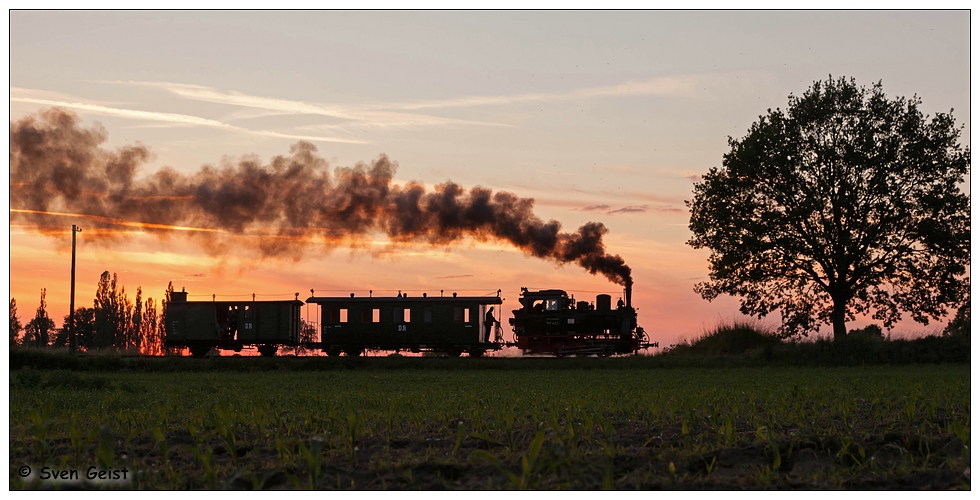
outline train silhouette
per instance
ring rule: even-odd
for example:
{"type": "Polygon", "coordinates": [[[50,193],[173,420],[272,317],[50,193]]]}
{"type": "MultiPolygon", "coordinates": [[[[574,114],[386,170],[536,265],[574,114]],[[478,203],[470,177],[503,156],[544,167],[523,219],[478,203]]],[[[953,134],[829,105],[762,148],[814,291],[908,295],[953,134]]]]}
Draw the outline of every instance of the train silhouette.
{"type": "Polygon", "coordinates": [[[520,306],[509,320],[514,341],[504,340],[500,319],[503,302],[498,289],[495,296],[427,296],[409,296],[400,292],[395,296],[359,296],[319,297],[312,293],[305,303],[320,306],[319,341],[301,337],[301,307],[305,304],[298,299],[270,301],[243,301],[188,301],[186,291],[173,292],[166,313],[166,346],[174,348],[187,348],[193,356],[204,356],[213,349],[239,351],[254,346],[262,356],[275,356],[280,348],[302,347],[325,352],[328,356],[360,356],[366,351],[437,353],[453,357],[466,353],[471,357],[481,357],[487,352],[515,346],[525,354],[600,356],[631,354],[658,344],[649,342],[642,327],[637,326],[637,314],[631,303],[631,290],[629,286],[614,308],[609,294],[597,294],[594,302],[578,301],[561,289],[531,290],[521,288],[520,306]]]}

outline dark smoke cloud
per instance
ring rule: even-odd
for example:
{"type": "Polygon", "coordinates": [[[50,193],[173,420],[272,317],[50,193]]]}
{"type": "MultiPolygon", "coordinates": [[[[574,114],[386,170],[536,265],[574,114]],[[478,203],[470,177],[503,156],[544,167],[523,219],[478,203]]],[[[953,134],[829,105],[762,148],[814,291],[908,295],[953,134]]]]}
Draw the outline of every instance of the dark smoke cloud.
{"type": "MultiPolygon", "coordinates": [[[[217,254],[242,245],[240,235],[256,236],[255,249],[263,256],[300,256],[310,245],[356,244],[372,233],[383,232],[394,242],[420,242],[443,246],[467,237],[482,241],[505,240],[529,255],[562,263],[575,263],[620,285],[631,285],[630,269],[619,255],[607,255],[602,238],[608,231],[602,223],[590,222],[572,232],[562,232],[559,221],[543,221],[533,213],[533,200],[481,187],[466,189],[450,181],[429,191],[415,181],[396,186],[392,181],[397,165],[383,155],[371,163],[332,169],[309,142],[295,142],[287,156],[275,156],[267,165],[252,157],[244,157],[236,165],[206,166],[190,176],[168,168],[137,177],[138,169],[152,157],[144,146],[127,146],[111,151],[102,147],[108,136],[103,127],[81,128],[75,115],[60,109],[51,109],[10,124],[10,209],[81,214],[106,218],[85,220],[88,226],[111,228],[115,219],[157,225],[143,229],[166,237],[176,233],[169,226],[214,230],[187,233],[201,239],[208,250],[217,254]]],[[[27,221],[42,232],[64,223],[44,214],[11,212],[11,217],[27,221]]],[[[91,236],[112,239],[112,230],[91,236]]]]}

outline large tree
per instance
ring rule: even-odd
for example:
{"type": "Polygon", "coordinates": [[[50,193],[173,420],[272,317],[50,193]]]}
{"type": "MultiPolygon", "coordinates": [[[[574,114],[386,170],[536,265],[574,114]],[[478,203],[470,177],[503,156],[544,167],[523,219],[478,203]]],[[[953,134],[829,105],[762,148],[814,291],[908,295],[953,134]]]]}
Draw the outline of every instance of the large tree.
{"type": "Polygon", "coordinates": [[[742,313],[762,317],[778,309],[783,318],[782,334],[805,334],[818,329],[820,324],[832,324],[835,340],[846,335],[846,323],[859,314],[870,314],[888,329],[907,312],[922,325],[946,315],[947,308],[959,306],[968,294],[967,268],[970,252],[969,198],[959,189],[970,169],[970,150],[958,143],[960,132],[951,113],[922,116],[919,97],[887,99],[880,82],[869,89],[857,86],[853,78],[815,82],[801,97],[790,95],[788,110],[767,110],[740,140],[729,138],[730,151],[724,155],[722,168],[713,167],[695,186],[690,208],[691,247],[709,249],[710,280],[697,284],[695,290],[709,301],[724,293],[740,297],[742,313]]]}

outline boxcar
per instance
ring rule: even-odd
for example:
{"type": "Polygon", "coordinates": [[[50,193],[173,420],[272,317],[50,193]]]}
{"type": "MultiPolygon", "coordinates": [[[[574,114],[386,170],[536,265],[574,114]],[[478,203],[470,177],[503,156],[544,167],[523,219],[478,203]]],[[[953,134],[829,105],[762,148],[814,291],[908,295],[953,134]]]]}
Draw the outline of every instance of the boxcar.
{"type": "Polygon", "coordinates": [[[171,347],[187,347],[194,356],[203,356],[211,349],[229,349],[238,352],[246,346],[256,346],[263,356],[274,356],[280,345],[295,346],[299,341],[301,309],[303,302],[298,300],[264,301],[187,301],[187,292],[173,292],[166,311],[166,346],[171,347]]]}
{"type": "Polygon", "coordinates": [[[479,357],[489,350],[499,350],[503,345],[499,337],[499,320],[501,300],[499,295],[495,297],[428,297],[408,297],[400,294],[396,297],[331,297],[310,297],[306,303],[319,304],[321,331],[320,346],[328,355],[337,356],[343,352],[349,356],[360,356],[366,349],[375,350],[425,352],[440,352],[454,357],[466,352],[472,357],[479,357]],[[493,311],[489,311],[494,305],[499,306],[493,311]]]}

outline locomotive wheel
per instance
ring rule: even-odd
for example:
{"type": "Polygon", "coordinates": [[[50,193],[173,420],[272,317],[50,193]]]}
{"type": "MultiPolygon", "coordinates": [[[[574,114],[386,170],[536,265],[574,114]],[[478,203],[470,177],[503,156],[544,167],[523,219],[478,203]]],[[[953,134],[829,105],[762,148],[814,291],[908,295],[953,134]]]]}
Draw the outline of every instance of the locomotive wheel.
{"type": "Polygon", "coordinates": [[[469,356],[474,358],[478,358],[483,356],[485,352],[485,350],[479,349],[475,349],[470,351],[469,352],[469,356]]]}
{"type": "Polygon", "coordinates": [[[326,351],[327,355],[331,357],[336,357],[341,355],[342,351],[341,347],[331,346],[326,349],[326,351]]]}
{"type": "Polygon", "coordinates": [[[271,357],[275,356],[278,350],[278,345],[260,345],[258,348],[259,353],[264,357],[271,357]]]}
{"type": "Polygon", "coordinates": [[[350,357],[358,357],[362,355],[363,353],[363,348],[355,347],[351,347],[353,348],[348,348],[344,349],[344,352],[350,357]]]}

